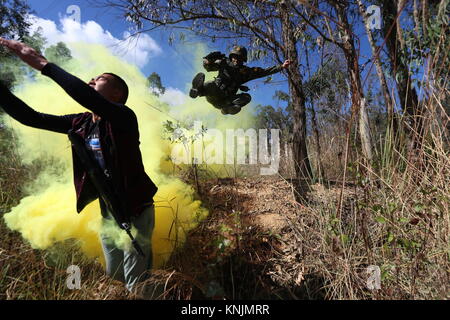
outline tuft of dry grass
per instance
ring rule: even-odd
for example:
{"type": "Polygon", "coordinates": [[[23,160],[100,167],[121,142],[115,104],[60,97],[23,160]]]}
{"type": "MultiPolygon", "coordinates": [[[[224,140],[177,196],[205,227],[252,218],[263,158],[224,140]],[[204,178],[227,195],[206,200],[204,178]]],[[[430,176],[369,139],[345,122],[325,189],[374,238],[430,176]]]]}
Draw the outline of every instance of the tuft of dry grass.
{"type": "MultiPolygon", "coordinates": [[[[352,177],[357,182],[353,185],[346,183],[341,209],[336,193],[328,192],[328,197],[319,197],[317,191],[311,194],[310,204],[306,210],[297,211],[296,217],[292,219],[283,237],[286,243],[294,241],[293,250],[298,253],[297,268],[293,268],[289,255],[282,256],[278,262],[282,269],[294,269],[283,277],[287,281],[312,275],[318,279],[325,299],[448,299],[450,278],[449,215],[450,192],[449,188],[450,166],[448,135],[448,117],[439,106],[439,101],[431,99],[423,107],[425,135],[420,149],[412,150],[388,139],[382,142],[377,152],[379,161],[371,169],[365,166],[363,161],[356,159],[352,167],[352,177]],[[370,290],[368,267],[373,265],[381,271],[381,289],[370,290]]],[[[309,287],[307,298],[318,298],[309,287]]]]}
{"type": "MultiPolygon", "coordinates": [[[[177,173],[186,181],[195,184],[199,197],[210,212],[209,216],[190,232],[185,243],[177,248],[164,268],[153,272],[144,285],[154,289],[153,299],[432,299],[448,299],[450,278],[449,215],[450,192],[449,119],[437,98],[428,100],[423,106],[425,134],[421,148],[411,152],[408,140],[394,141],[389,132],[377,143],[376,162],[368,168],[355,151],[348,166],[351,182],[323,180],[311,186],[308,203],[305,207],[295,202],[291,183],[293,163],[289,158],[283,160],[283,172],[287,175],[269,177],[253,176],[242,167],[235,167],[229,178],[221,179],[211,174],[203,167],[191,167],[177,173]],[[380,289],[374,289],[368,284],[374,267],[380,271],[380,289]]],[[[123,285],[106,277],[100,264],[83,256],[75,241],[67,241],[45,251],[33,249],[15,232],[8,230],[1,219],[0,224],[0,299],[145,299],[149,297],[127,293],[123,285]],[[82,290],[71,290],[66,287],[67,267],[76,263],[82,270],[82,290]]],[[[0,143],[0,211],[4,214],[23,197],[22,184],[34,178],[42,164],[23,166],[11,145],[0,143]]],[[[345,166],[336,153],[340,151],[330,143],[329,148],[324,148],[325,171],[337,180],[343,177],[339,169],[345,166]]],[[[0,128],[0,141],[14,141],[9,131],[0,128]]],[[[438,97],[448,96],[448,90],[442,89],[438,97]]]]}

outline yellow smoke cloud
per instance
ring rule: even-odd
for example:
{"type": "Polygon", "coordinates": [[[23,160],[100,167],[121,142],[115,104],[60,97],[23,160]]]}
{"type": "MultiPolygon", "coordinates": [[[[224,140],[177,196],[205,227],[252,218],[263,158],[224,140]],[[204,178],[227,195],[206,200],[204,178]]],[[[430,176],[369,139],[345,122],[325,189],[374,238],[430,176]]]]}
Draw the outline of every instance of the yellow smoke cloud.
{"type": "MultiPolygon", "coordinates": [[[[169,118],[168,120],[178,119],[189,125],[194,125],[195,121],[200,121],[203,126],[208,130],[213,129],[221,132],[225,138],[227,129],[245,129],[254,127],[255,118],[254,115],[254,106],[252,103],[244,107],[238,115],[222,115],[220,110],[215,108],[207,102],[205,97],[200,97],[195,99],[189,99],[181,106],[170,109],[170,115],[174,118],[169,118]]],[[[183,133],[189,139],[193,136],[197,135],[198,137],[194,140],[184,144],[176,143],[170,145],[166,151],[167,155],[173,156],[172,151],[175,148],[186,151],[177,157],[189,157],[190,161],[198,155],[197,151],[201,149],[202,157],[201,155],[202,163],[205,163],[208,158],[207,154],[212,155],[206,150],[223,150],[224,160],[229,150],[225,150],[225,141],[217,140],[206,131],[202,136],[198,135],[199,131],[192,129],[184,129],[183,133]]],[[[203,57],[212,50],[208,49],[205,45],[197,44],[186,44],[177,50],[179,56],[188,57],[193,56],[189,60],[193,63],[180,71],[185,77],[192,78],[198,72],[203,72],[206,76],[205,81],[211,81],[217,74],[217,72],[206,72],[203,67],[203,57]]],[[[232,176],[236,170],[235,165],[220,164],[209,164],[202,167],[203,170],[207,170],[210,176],[222,178],[232,176]]],[[[173,171],[173,162],[162,160],[161,167],[167,172],[173,171]]],[[[185,88],[186,94],[191,87],[191,82],[187,82],[185,88]]],[[[186,167],[182,165],[176,165],[181,168],[186,167]]],[[[183,58],[184,62],[189,59],[183,58]]]]}
{"type": "MultiPolygon", "coordinates": [[[[167,115],[152,108],[148,105],[161,105],[158,99],[148,91],[145,77],[136,67],[122,61],[113,55],[104,46],[81,44],[68,44],[77,58],[71,60],[64,68],[73,74],[86,81],[104,72],[118,73],[130,86],[130,95],[127,104],[134,110],[138,118],[142,153],[145,169],[159,189],[155,197],[156,223],[152,239],[153,245],[155,267],[161,266],[169,257],[175,246],[183,243],[187,232],[198,224],[207,214],[200,201],[194,199],[194,190],[176,177],[170,175],[173,166],[167,159],[173,146],[162,137],[163,123],[168,119],[167,115]]],[[[73,184],[70,144],[65,135],[36,129],[24,126],[12,119],[5,122],[13,128],[19,141],[18,150],[24,163],[49,157],[59,160],[62,168],[56,175],[54,168],[48,167],[39,176],[36,181],[26,187],[28,196],[24,197],[17,206],[3,217],[10,229],[19,231],[34,248],[45,249],[60,241],[76,239],[87,256],[104,260],[99,238],[101,219],[98,201],[91,203],[81,214],[77,214],[75,208],[75,192],[73,184]]],[[[60,115],[86,111],[70,98],[61,88],[48,78],[38,75],[35,80],[24,83],[15,93],[38,112],[60,115]]],[[[250,108],[245,109],[236,117],[225,117],[202,98],[197,100],[188,99],[185,105],[171,108],[170,113],[179,119],[200,120],[207,126],[213,126],[219,129],[245,127],[252,123],[250,108]]],[[[195,69],[201,71],[201,57],[205,55],[205,48],[199,45],[194,52],[195,69]]]]}
{"type": "MultiPolygon", "coordinates": [[[[27,127],[15,122],[6,122],[12,124],[19,139],[19,151],[24,162],[29,163],[33,160],[51,156],[62,161],[65,170],[57,177],[44,173],[39,176],[37,182],[27,188],[30,196],[26,197],[9,213],[5,215],[6,224],[12,229],[20,231],[33,247],[44,249],[59,241],[73,238],[79,240],[82,250],[90,257],[103,257],[98,235],[101,221],[98,202],[94,202],[78,215],[75,210],[75,195],[72,179],[70,145],[66,136],[27,127]]],[[[165,141],[161,139],[160,134],[162,127],[163,115],[147,106],[144,102],[156,103],[155,98],[148,91],[145,78],[136,67],[125,63],[113,56],[103,46],[71,45],[79,59],[63,67],[86,81],[92,77],[107,71],[119,74],[130,84],[130,98],[128,103],[135,111],[140,122],[141,147],[146,170],[161,190],[155,197],[156,205],[156,225],[153,238],[154,244],[155,264],[160,265],[167,259],[173,247],[173,240],[184,237],[176,234],[175,229],[169,234],[175,217],[171,209],[179,207],[177,224],[192,222],[196,216],[200,217],[206,215],[206,210],[201,208],[199,201],[193,201],[194,191],[175,178],[164,175],[159,168],[161,159],[165,157],[164,148],[165,141]],[[174,199],[169,203],[159,206],[166,199],[174,199]]],[[[53,114],[67,114],[85,111],[49,78],[38,77],[35,82],[31,81],[26,83],[16,92],[18,96],[38,111],[53,114]]]]}

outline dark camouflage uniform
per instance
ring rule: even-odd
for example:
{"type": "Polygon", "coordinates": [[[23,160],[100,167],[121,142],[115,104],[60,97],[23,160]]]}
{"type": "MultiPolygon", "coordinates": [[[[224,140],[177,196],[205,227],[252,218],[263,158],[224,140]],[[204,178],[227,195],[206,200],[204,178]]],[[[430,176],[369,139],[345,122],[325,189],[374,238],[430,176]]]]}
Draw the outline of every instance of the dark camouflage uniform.
{"type": "Polygon", "coordinates": [[[236,114],[240,112],[241,108],[251,101],[251,96],[247,93],[237,93],[239,89],[249,91],[247,87],[240,87],[246,82],[282,71],[282,65],[275,66],[265,69],[258,67],[250,67],[243,65],[235,65],[230,58],[219,52],[213,52],[204,57],[203,64],[204,68],[208,71],[219,71],[218,76],[212,81],[205,82],[199,93],[200,96],[205,96],[208,102],[217,108],[221,110],[223,114],[236,114]]]}

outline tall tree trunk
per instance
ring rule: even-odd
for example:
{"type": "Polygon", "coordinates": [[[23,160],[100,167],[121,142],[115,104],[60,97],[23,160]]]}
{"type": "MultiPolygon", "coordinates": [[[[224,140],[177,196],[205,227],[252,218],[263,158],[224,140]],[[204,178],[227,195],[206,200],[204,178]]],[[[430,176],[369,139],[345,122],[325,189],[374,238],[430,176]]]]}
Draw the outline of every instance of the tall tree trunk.
{"type": "Polygon", "coordinates": [[[320,136],[318,128],[317,120],[314,103],[312,102],[311,101],[312,123],[312,127],[314,134],[317,150],[317,166],[318,164],[317,177],[318,179],[322,179],[326,176],[324,171],[324,167],[322,161],[322,153],[320,141],[320,136]]]}
{"type": "Polygon", "coordinates": [[[298,202],[303,203],[307,200],[306,194],[309,190],[309,183],[312,176],[312,172],[309,160],[306,143],[306,115],[305,98],[302,86],[302,78],[299,70],[298,59],[298,54],[295,39],[293,32],[295,29],[290,20],[290,12],[291,2],[288,0],[281,2],[279,7],[281,18],[282,28],[283,50],[284,56],[292,61],[291,65],[288,69],[288,79],[289,91],[291,98],[293,110],[293,155],[295,163],[296,177],[298,182],[294,185],[295,191],[295,197],[298,202]]]}
{"type": "MultiPolygon", "coordinates": [[[[317,150],[317,166],[318,164],[317,177],[319,179],[321,179],[326,176],[324,171],[324,167],[322,161],[322,153],[320,141],[320,136],[318,127],[314,101],[314,96],[311,100],[312,127],[314,134],[317,150]]],[[[305,54],[307,66],[309,77],[311,77],[311,71],[309,61],[309,56],[308,51],[306,48],[305,53],[305,54]]],[[[324,51],[322,48],[321,63],[321,68],[323,68],[323,61],[324,51]]]]}
{"type": "Polygon", "coordinates": [[[420,34],[420,21],[419,14],[418,1],[420,0],[414,0],[413,12],[413,16],[415,24],[415,30],[417,39],[418,38],[420,34]]]}
{"type": "Polygon", "coordinates": [[[363,154],[370,164],[373,158],[372,151],[373,149],[370,134],[370,129],[366,103],[361,82],[358,58],[357,53],[355,49],[353,35],[350,31],[350,25],[348,21],[346,11],[348,5],[333,1],[332,3],[336,9],[337,15],[342,28],[343,38],[342,36],[343,41],[341,45],[347,62],[347,66],[350,78],[350,85],[352,96],[352,112],[356,115],[358,115],[359,123],[359,134],[361,142],[363,154]]]}
{"type": "Polygon", "coordinates": [[[423,34],[426,35],[427,33],[427,26],[429,13],[429,9],[428,0],[422,0],[422,20],[423,34]]]}
{"type": "Polygon", "coordinates": [[[363,18],[367,35],[372,52],[375,66],[382,90],[386,106],[388,118],[388,122],[389,126],[392,126],[394,136],[396,136],[397,128],[397,122],[394,118],[394,105],[390,95],[387,83],[379,56],[378,49],[375,42],[372,32],[368,23],[368,17],[364,6],[361,0],[357,0],[359,7],[360,13],[363,18]]]}
{"type": "Polygon", "coordinates": [[[408,130],[413,139],[414,148],[420,148],[423,134],[423,128],[422,113],[419,107],[417,93],[412,84],[409,67],[403,62],[402,58],[408,58],[403,56],[404,52],[401,50],[404,46],[399,21],[399,17],[396,18],[405,2],[402,0],[383,0],[382,10],[382,14],[384,21],[384,26],[383,30],[386,41],[391,67],[392,76],[395,78],[399,97],[402,108],[408,117],[408,121],[413,130],[408,130]]]}

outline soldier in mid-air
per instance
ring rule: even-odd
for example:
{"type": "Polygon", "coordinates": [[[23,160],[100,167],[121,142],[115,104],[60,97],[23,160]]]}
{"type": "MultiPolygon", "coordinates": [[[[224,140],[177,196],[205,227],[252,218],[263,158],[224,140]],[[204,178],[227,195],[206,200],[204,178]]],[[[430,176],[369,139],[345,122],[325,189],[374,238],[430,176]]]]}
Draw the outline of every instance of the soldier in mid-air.
{"type": "Polygon", "coordinates": [[[203,58],[203,65],[207,72],[218,71],[218,76],[212,81],[205,82],[205,73],[199,73],[195,76],[192,82],[192,88],[189,94],[191,98],[195,98],[205,96],[208,102],[220,110],[224,115],[229,114],[234,115],[240,112],[242,107],[248,104],[251,100],[251,95],[247,93],[236,93],[240,90],[246,92],[250,89],[242,84],[252,80],[263,77],[279,72],[290,65],[291,61],[287,60],[281,65],[275,66],[265,69],[258,67],[249,67],[244,65],[247,60],[247,52],[246,48],[240,46],[236,46],[227,57],[219,51],[212,52],[203,58]]]}

